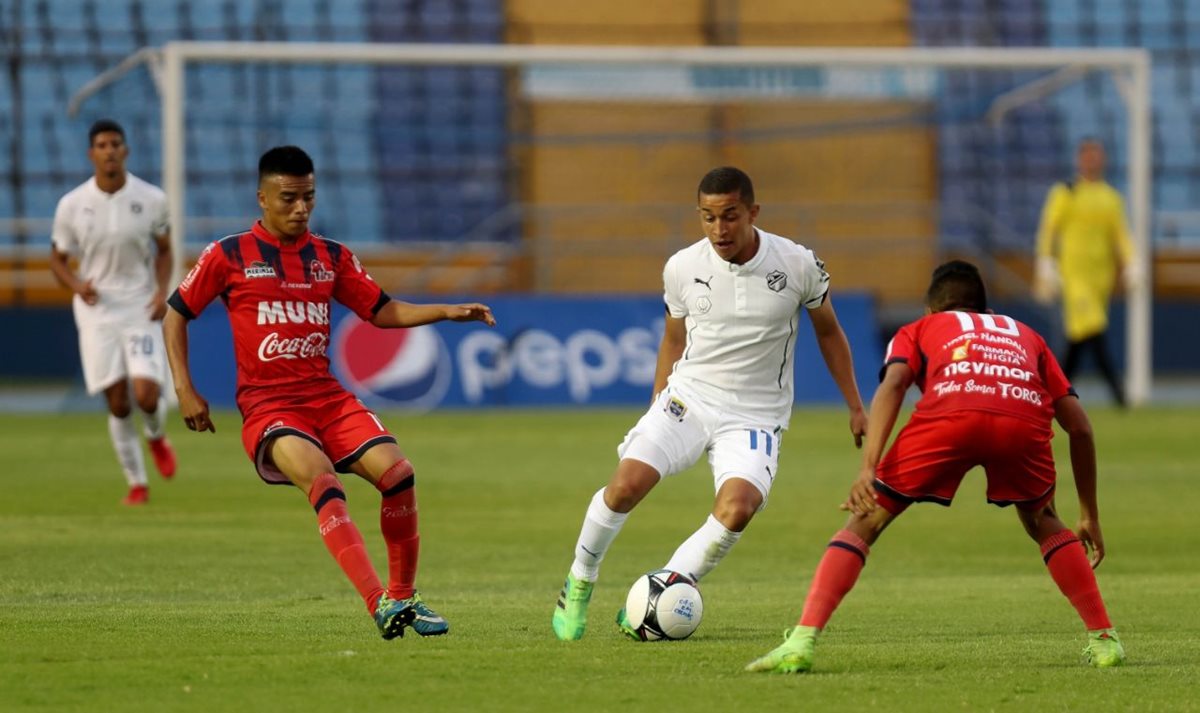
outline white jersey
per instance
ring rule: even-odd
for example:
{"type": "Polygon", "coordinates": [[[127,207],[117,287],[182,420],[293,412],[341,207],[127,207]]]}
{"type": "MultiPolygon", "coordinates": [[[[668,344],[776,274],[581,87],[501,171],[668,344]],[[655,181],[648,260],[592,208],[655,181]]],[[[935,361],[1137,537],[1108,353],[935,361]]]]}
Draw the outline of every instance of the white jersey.
{"type": "Polygon", "coordinates": [[[756,229],[761,242],[753,259],[739,266],[720,258],[706,238],[676,253],[668,260],[664,269],[665,302],[670,316],[685,319],[687,337],[685,349],[668,380],[668,384],[681,384],[728,411],[754,416],[786,428],[793,404],[793,358],[800,308],[816,309],[825,302],[830,278],[812,251],[786,238],[756,229]]]}
{"type": "Polygon", "coordinates": [[[127,172],[125,185],[112,195],[101,190],[93,177],[63,196],[57,205],[51,235],[54,248],[78,259],[80,279],[91,281],[99,296],[96,306],[87,306],[77,294],[74,300],[76,323],[122,321],[143,317],[157,285],[155,273],[156,239],[169,233],[168,209],[165,192],[127,172]]]}

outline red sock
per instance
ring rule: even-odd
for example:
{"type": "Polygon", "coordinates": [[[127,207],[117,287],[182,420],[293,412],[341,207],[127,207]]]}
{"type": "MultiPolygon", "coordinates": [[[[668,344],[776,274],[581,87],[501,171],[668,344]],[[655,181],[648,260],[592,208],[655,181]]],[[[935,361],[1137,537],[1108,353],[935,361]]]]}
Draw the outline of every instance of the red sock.
{"type": "Polygon", "coordinates": [[[865,563],[869,550],[867,543],[850,531],[843,529],[835,534],[818,566],[807,596],[799,625],[824,628],[843,598],[853,587],[865,563]]]}
{"type": "Polygon", "coordinates": [[[373,615],[378,600],[384,590],[367,553],[362,536],[348,515],[344,492],[339,481],[335,475],[327,473],[316,478],[308,496],[317,514],[319,530],[327,548],[366,603],[368,609],[373,615]]]}
{"type": "Polygon", "coordinates": [[[1040,544],[1042,555],[1050,574],[1059,588],[1079,614],[1088,630],[1107,629],[1112,626],[1103,603],[1095,576],[1087,557],[1085,548],[1070,529],[1064,529],[1048,537],[1040,544]]]}
{"type": "Polygon", "coordinates": [[[380,479],[376,485],[382,495],[380,518],[380,528],[387,546],[389,569],[388,596],[394,599],[405,599],[413,595],[419,555],[418,519],[414,485],[416,480],[411,462],[404,460],[393,465],[380,479]]]}

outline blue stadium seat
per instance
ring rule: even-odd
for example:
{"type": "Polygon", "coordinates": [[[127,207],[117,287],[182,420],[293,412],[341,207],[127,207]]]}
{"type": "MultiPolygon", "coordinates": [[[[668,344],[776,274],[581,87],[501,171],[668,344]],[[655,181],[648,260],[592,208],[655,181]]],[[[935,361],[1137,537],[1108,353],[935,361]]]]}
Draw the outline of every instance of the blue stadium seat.
{"type": "Polygon", "coordinates": [[[173,34],[178,33],[180,27],[179,4],[174,2],[139,2],[143,21],[147,30],[153,32],[169,32],[173,34]]]}
{"type": "Polygon", "coordinates": [[[1192,198],[1193,192],[1193,184],[1186,177],[1181,176],[1177,177],[1168,177],[1157,184],[1155,192],[1156,198],[1155,202],[1158,207],[1169,210],[1195,210],[1195,203],[1192,198]]]}
{"type": "Polygon", "coordinates": [[[1133,4],[1138,16],[1138,20],[1156,33],[1169,34],[1170,24],[1174,21],[1172,9],[1173,0],[1139,0],[1133,4]]]}
{"type": "Polygon", "coordinates": [[[205,2],[195,2],[179,4],[181,11],[186,13],[194,30],[196,31],[197,39],[203,39],[212,38],[223,33],[225,26],[225,16],[223,7],[226,3],[211,1],[205,2]]]}
{"type": "MultiPolygon", "coordinates": [[[[10,219],[16,217],[13,199],[13,192],[7,191],[0,191],[0,219],[10,219]]],[[[11,242],[13,236],[0,233],[0,245],[5,245],[11,242]]],[[[2,131],[0,133],[0,140],[7,138],[2,131]]]]}
{"type": "Polygon", "coordinates": [[[281,6],[280,30],[286,39],[294,41],[317,41],[317,27],[324,21],[317,12],[319,0],[290,0],[281,6]]]}
{"type": "Polygon", "coordinates": [[[343,42],[364,42],[370,39],[367,32],[367,27],[365,3],[355,2],[341,2],[334,3],[328,40],[343,42]]]}
{"type": "Polygon", "coordinates": [[[73,178],[61,186],[52,184],[45,178],[29,178],[24,185],[24,207],[26,216],[53,217],[58,201],[66,192],[82,182],[83,178],[77,179],[73,178]]]}
{"type": "Polygon", "coordinates": [[[370,133],[368,124],[363,124],[340,133],[337,140],[337,151],[339,164],[344,170],[366,172],[375,169],[375,164],[370,133]]]}
{"type": "Polygon", "coordinates": [[[56,88],[61,85],[62,81],[57,68],[46,62],[31,62],[22,63],[20,71],[20,80],[23,91],[23,99],[26,110],[39,111],[56,108],[62,108],[62,104],[56,88]]]}
{"type": "MultiPolygon", "coordinates": [[[[481,68],[414,68],[338,67],[269,69],[213,63],[188,69],[188,213],[208,217],[254,215],[253,176],[257,157],[265,147],[286,141],[302,144],[330,173],[325,184],[336,196],[347,196],[334,211],[355,228],[383,239],[383,222],[393,219],[380,194],[392,195],[396,184],[423,185],[431,174],[440,195],[450,197],[421,213],[411,237],[455,236],[507,202],[507,91],[504,71],[481,68]],[[457,200],[458,212],[448,223],[437,212],[457,200]],[[337,112],[305,110],[317,103],[337,105],[337,112]],[[242,107],[253,100],[262,110],[248,115],[242,107]]],[[[239,39],[264,38],[366,40],[378,29],[374,20],[381,8],[359,0],[206,0],[200,3],[157,0],[45,0],[43,18],[28,10],[21,53],[35,45],[43,55],[22,61],[23,117],[30,174],[26,199],[33,206],[49,204],[88,174],[83,135],[91,119],[112,114],[130,130],[131,170],[156,181],[161,161],[161,138],[158,134],[158,96],[144,71],[130,75],[88,100],[81,118],[71,121],[61,114],[67,98],[85,82],[145,42],[157,45],[172,39],[239,39]],[[48,48],[42,46],[39,21],[59,31],[48,48]]],[[[412,40],[431,36],[452,41],[496,39],[503,33],[503,6],[500,0],[459,0],[452,4],[418,0],[403,3],[396,16],[411,24],[412,40]]],[[[11,88],[0,82],[0,105],[11,103],[11,88]]],[[[193,243],[213,238],[193,235],[193,243]]]]}

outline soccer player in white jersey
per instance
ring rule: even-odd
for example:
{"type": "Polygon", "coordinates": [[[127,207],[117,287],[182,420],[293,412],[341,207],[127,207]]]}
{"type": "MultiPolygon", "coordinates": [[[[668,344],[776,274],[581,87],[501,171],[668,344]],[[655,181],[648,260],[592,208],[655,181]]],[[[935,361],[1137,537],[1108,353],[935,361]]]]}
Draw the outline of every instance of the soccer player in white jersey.
{"type": "MultiPolygon", "coordinates": [[[[666,325],[659,351],[652,404],[618,447],[619,463],[608,485],[592,496],[575,549],[575,557],[552,617],[553,632],[561,640],[579,640],[585,632],[588,607],[602,560],[629,513],[662,478],[683,471],[707,452],[716,493],[713,511],[700,528],[679,546],[664,567],[700,580],[726,556],[755,514],[765,505],[777,471],[783,431],[787,428],[793,404],[793,353],[801,311],[809,315],[823,358],[850,411],[850,431],[859,447],[868,423],[854,375],[850,349],[828,296],[829,277],[812,251],[788,239],[756,228],[758,210],[750,178],[738,168],[720,167],[705,174],[698,187],[698,208],[705,237],[669,258],[664,270],[666,325]]],[[[622,610],[617,615],[618,626],[628,636],[637,639],[622,610]]]]}
{"type": "Polygon", "coordinates": [[[125,171],[128,149],[123,128],[116,121],[101,119],[90,127],[88,156],[94,167],[94,176],[62,197],[57,205],[52,230],[51,269],[59,281],[74,293],[73,304],[86,387],[89,394],[103,393],[108,406],[110,438],[130,489],[123,503],[138,506],[148,501],[148,485],[142,450],[133,417],[131,399],[143,413],[144,430],[155,465],[165,479],[174,476],[177,459],[165,434],[166,408],[161,386],[168,375],[160,322],[166,310],[166,293],[172,264],[166,196],[162,190],[125,171]],[[78,273],[72,269],[71,260],[78,260],[78,273]]]}

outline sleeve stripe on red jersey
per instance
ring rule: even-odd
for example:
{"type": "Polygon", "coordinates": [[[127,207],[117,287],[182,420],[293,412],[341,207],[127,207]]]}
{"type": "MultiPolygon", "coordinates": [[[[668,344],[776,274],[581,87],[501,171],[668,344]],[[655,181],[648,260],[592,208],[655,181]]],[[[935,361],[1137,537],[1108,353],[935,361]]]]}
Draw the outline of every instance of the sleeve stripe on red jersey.
{"type": "Polygon", "coordinates": [[[385,292],[381,288],[379,297],[371,310],[372,315],[378,314],[378,313],[392,298],[385,292]]]}
{"type": "Polygon", "coordinates": [[[169,305],[188,320],[195,319],[195,316],[185,302],[177,289],[171,295],[168,300],[169,305]]]}
{"type": "Polygon", "coordinates": [[[908,365],[909,361],[907,357],[895,357],[886,361],[884,365],[880,369],[878,377],[880,382],[882,382],[890,365],[898,363],[908,365]]]}

